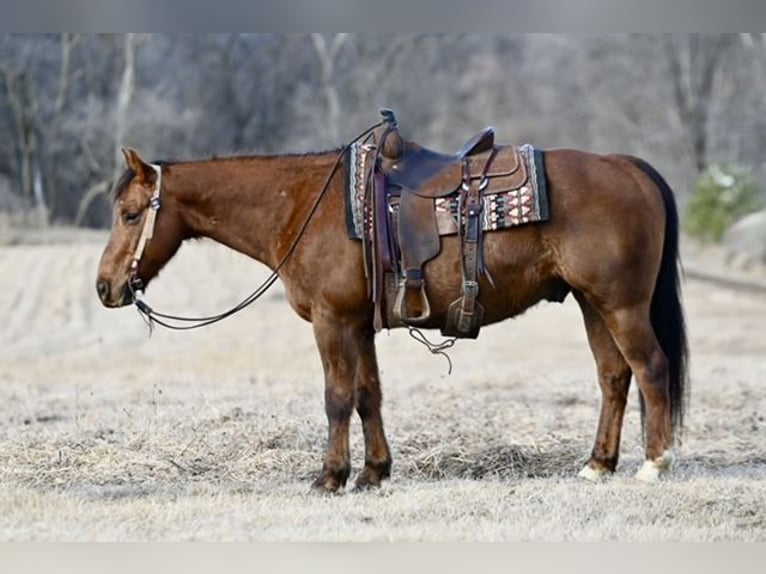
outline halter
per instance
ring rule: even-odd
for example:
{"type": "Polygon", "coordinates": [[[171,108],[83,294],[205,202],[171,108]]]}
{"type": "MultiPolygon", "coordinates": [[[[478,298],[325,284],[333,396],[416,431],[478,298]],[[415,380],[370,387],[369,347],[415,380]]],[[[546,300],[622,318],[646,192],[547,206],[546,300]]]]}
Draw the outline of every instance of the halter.
{"type": "Polygon", "coordinates": [[[162,179],[162,170],[160,165],[152,164],[148,164],[156,173],[156,180],[152,195],[149,204],[149,211],[146,218],[131,262],[129,284],[130,288],[133,292],[134,296],[138,296],[143,289],[143,282],[138,276],[137,271],[139,263],[144,253],[148,241],[153,237],[156,221],[156,217],[161,205],[160,195],[162,179]]]}

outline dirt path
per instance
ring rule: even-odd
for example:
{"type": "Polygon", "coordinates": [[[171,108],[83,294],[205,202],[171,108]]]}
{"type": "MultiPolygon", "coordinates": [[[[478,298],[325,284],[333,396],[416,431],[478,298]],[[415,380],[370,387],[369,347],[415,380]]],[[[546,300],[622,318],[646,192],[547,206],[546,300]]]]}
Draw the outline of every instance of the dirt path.
{"type": "MultiPolygon", "coordinates": [[[[631,478],[642,457],[635,389],[624,431],[621,468],[615,478],[602,485],[583,484],[572,477],[590,450],[600,399],[581,320],[575,302],[541,305],[518,319],[484,329],[478,342],[460,342],[451,354],[455,372],[447,377],[444,359],[433,357],[401,331],[380,334],[378,342],[385,397],[384,415],[395,458],[393,479],[381,492],[328,498],[307,496],[309,482],[320,463],[325,436],[320,367],[310,327],[293,314],[278,287],[243,314],[200,332],[176,334],[158,330],[151,335],[134,310],[102,310],[95,297],[94,275],[104,236],[65,245],[24,245],[0,248],[0,473],[0,540],[66,540],[201,539],[224,540],[360,540],[371,539],[484,540],[766,540],[766,385],[766,295],[689,279],[684,293],[692,352],[692,400],[679,469],[672,479],[660,486],[639,485],[631,478]]],[[[265,269],[222,247],[204,243],[185,247],[149,291],[150,302],[161,310],[202,313],[217,311],[235,303],[266,275],[265,269]]],[[[361,464],[360,428],[354,422],[352,446],[354,469],[361,464]]]]}

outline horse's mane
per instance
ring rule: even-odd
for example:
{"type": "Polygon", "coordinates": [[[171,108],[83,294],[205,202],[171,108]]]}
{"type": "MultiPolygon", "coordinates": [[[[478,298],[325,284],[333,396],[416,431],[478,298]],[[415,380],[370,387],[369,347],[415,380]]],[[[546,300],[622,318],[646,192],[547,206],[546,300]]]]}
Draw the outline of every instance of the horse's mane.
{"type": "Polygon", "coordinates": [[[224,155],[216,154],[206,157],[188,160],[181,160],[175,159],[169,160],[165,159],[152,162],[157,165],[169,166],[187,163],[204,162],[243,161],[265,159],[296,158],[305,157],[313,157],[335,153],[339,153],[344,147],[338,147],[333,149],[323,150],[316,150],[300,152],[255,153],[245,152],[234,152],[224,155]]]}
{"type": "MultiPolygon", "coordinates": [[[[245,161],[259,159],[296,158],[305,157],[314,157],[334,153],[340,153],[343,148],[338,148],[328,150],[288,153],[258,154],[249,154],[215,155],[205,158],[190,160],[158,160],[151,162],[155,165],[162,166],[169,166],[187,163],[204,162],[245,161]]],[[[130,168],[126,168],[116,181],[113,187],[113,200],[117,200],[127,187],[130,182],[136,175],[134,170],[130,168]]]]}

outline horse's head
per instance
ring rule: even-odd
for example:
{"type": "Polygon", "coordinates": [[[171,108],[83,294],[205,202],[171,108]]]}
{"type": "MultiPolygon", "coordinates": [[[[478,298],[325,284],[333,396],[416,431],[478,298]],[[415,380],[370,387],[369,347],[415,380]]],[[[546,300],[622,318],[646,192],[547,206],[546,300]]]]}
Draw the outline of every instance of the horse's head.
{"type": "Polygon", "coordinates": [[[145,288],[177,250],[183,240],[183,226],[176,203],[162,190],[162,172],[161,167],[145,163],[133,149],[122,150],[128,167],[115,185],[112,228],[110,236],[100,261],[96,284],[97,294],[106,307],[118,307],[130,304],[134,301],[136,291],[145,288]]]}

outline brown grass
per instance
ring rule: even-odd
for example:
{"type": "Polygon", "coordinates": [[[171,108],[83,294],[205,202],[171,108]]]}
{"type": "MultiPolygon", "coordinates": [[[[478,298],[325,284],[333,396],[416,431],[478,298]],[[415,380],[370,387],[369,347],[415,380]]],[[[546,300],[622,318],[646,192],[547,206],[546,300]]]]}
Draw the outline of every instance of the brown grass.
{"type": "MultiPolygon", "coordinates": [[[[631,395],[618,474],[601,485],[584,484],[574,477],[589,453],[598,411],[598,389],[576,304],[544,305],[515,320],[485,329],[478,342],[461,342],[452,353],[454,375],[400,330],[378,337],[385,397],[384,416],[395,459],[392,479],[379,491],[322,498],[309,493],[310,482],[319,468],[326,435],[319,364],[309,326],[295,317],[278,289],[243,314],[201,332],[180,334],[157,331],[150,337],[134,310],[107,311],[98,307],[92,283],[103,237],[62,245],[23,245],[0,248],[0,312],[4,318],[0,351],[0,540],[766,540],[766,430],[765,298],[690,281],[686,294],[692,353],[692,400],[678,470],[661,485],[643,485],[631,478],[643,458],[636,395],[631,395]]],[[[265,275],[263,269],[222,248],[205,244],[185,248],[148,294],[156,308],[204,313],[227,307],[265,275]]],[[[364,450],[357,421],[352,427],[353,465],[358,472],[364,450]]]]}

